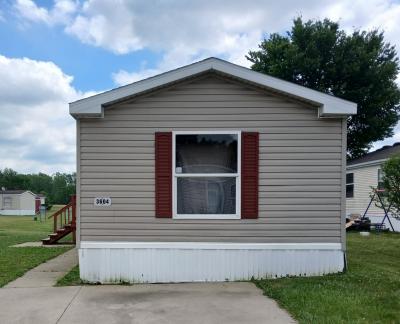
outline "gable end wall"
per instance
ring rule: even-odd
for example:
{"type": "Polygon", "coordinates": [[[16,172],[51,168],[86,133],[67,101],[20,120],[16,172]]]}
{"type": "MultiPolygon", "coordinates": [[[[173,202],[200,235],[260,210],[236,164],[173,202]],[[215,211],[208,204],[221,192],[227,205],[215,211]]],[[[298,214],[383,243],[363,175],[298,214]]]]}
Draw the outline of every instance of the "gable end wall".
{"type": "Polygon", "coordinates": [[[306,106],[240,83],[214,76],[207,76],[122,103],[106,108],[103,119],[81,119],[78,124],[78,168],[80,228],[80,241],[192,242],[258,242],[262,243],[319,242],[342,243],[341,210],[344,206],[343,198],[343,125],[341,119],[318,119],[316,108],[306,106]],[[192,130],[225,130],[260,132],[259,218],[243,220],[190,220],[160,219],[155,217],[154,136],[155,131],[192,130]],[[112,207],[93,207],[93,198],[101,196],[112,197],[112,207]]]}

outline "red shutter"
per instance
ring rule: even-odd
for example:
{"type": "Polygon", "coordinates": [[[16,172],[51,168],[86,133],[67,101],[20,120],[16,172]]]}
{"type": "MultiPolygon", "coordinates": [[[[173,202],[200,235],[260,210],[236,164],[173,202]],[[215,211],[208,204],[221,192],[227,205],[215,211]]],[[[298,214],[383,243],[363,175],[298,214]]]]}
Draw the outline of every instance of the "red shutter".
{"type": "Polygon", "coordinates": [[[172,132],[156,132],[155,135],[155,205],[156,217],[161,218],[172,218],[172,132]]]}
{"type": "Polygon", "coordinates": [[[259,133],[255,132],[242,132],[241,143],[241,215],[241,219],[253,219],[258,218],[258,188],[259,184],[258,180],[259,174],[259,133]]]}

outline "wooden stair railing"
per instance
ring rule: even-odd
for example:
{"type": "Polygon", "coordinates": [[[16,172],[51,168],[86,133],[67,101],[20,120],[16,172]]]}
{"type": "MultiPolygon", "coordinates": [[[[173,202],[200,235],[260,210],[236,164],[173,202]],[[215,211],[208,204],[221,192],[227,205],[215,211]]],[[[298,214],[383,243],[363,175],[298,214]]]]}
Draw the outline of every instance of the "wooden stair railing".
{"type": "Polygon", "coordinates": [[[43,244],[46,245],[57,244],[60,239],[72,233],[72,242],[68,242],[75,244],[76,242],[76,195],[72,195],[69,203],[65,206],[47,218],[53,218],[53,233],[46,238],[42,240],[43,244]]]}

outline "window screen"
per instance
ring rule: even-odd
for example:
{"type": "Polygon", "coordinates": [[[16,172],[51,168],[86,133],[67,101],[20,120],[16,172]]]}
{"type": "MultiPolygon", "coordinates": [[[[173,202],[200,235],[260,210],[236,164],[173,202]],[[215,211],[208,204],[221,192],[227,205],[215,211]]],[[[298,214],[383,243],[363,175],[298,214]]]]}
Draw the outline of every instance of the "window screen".
{"type": "Polygon", "coordinates": [[[233,215],[237,214],[237,189],[239,176],[238,167],[239,154],[238,149],[238,134],[220,134],[175,134],[175,170],[176,192],[176,215],[206,215],[233,215]]]}
{"type": "Polygon", "coordinates": [[[190,134],[186,135],[176,135],[176,173],[237,173],[237,135],[231,134],[219,134],[215,135],[203,134],[190,134]]]}

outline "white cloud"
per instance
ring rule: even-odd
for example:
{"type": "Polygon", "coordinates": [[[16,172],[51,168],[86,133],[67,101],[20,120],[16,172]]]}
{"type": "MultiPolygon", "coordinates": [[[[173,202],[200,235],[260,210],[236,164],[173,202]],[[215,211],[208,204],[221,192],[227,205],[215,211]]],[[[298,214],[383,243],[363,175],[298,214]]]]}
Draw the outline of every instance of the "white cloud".
{"type": "Polygon", "coordinates": [[[125,1],[120,1],[117,5],[112,1],[88,1],[85,2],[79,15],[77,15],[72,23],[66,26],[66,32],[76,37],[84,43],[105,48],[119,54],[125,54],[134,51],[139,50],[143,48],[144,43],[135,32],[135,13],[131,12],[126,6],[125,1]]]}
{"type": "Polygon", "coordinates": [[[153,2],[120,0],[117,7],[113,2],[101,0],[92,0],[84,3],[83,8],[72,24],[66,26],[66,31],[86,43],[105,48],[119,54],[123,54],[145,48],[163,51],[178,47],[195,52],[203,51],[216,53],[225,52],[229,49],[234,49],[236,41],[241,37],[246,37],[250,30],[257,29],[257,35],[261,36],[259,26],[266,15],[259,15],[262,2],[258,1],[258,5],[249,5],[247,14],[243,11],[244,7],[237,1],[230,1],[228,5],[222,2],[193,2],[189,5],[185,2],[180,1],[164,2],[157,2],[156,6],[153,2]]]}
{"type": "Polygon", "coordinates": [[[244,56],[249,49],[256,47],[265,35],[274,32],[283,32],[290,28],[292,19],[300,14],[306,19],[321,19],[326,17],[340,21],[341,26],[349,31],[355,28],[369,29],[378,28],[385,30],[385,34],[392,43],[400,45],[400,25],[397,20],[400,15],[400,3],[392,0],[340,0],[329,3],[314,0],[296,3],[291,0],[283,0],[276,2],[261,0],[246,2],[239,0],[185,2],[187,1],[160,1],[156,2],[121,0],[117,2],[105,0],[88,0],[80,2],[72,0],[56,0],[50,9],[36,5],[32,0],[16,0],[14,6],[21,17],[25,20],[50,24],[59,23],[65,25],[65,32],[77,38],[84,43],[103,48],[118,54],[124,54],[144,49],[164,53],[164,57],[157,70],[161,70],[166,66],[170,68],[207,56],[221,56],[240,64],[249,65],[244,56]]]}
{"type": "Polygon", "coordinates": [[[270,1],[261,0],[247,1],[235,0],[217,1],[211,0],[189,2],[185,1],[140,1],[120,0],[116,3],[108,0],[88,0],[77,3],[71,0],[57,1],[51,9],[37,6],[32,0],[17,0],[15,6],[23,19],[33,22],[40,22],[50,25],[57,23],[63,24],[66,33],[87,44],[103,48],[116,54],[121,55],[145,49],[162,54],[162,58],[153,66],[143,64],[133,71],[120,70],[114,73],[112,77],[116,85],[122,85],[178,67],[209,56],[217,56],[248,67],[250,63],[245,58],[245,54],[256,47],[265,36],[273,32],[283,32],[290,28],[294,17],[302,15],[304,19],[322,19],[326,17],[340,22],[341,27],[350,32],[355,28],[364,29],[380,28],[385,31],[385,37],[400,50],[400,3],[393,0],[339,0],[331,2],[313,0],[300,2],[290,0],[270,1]]]}
{"type": "Polygon", "coordinates": [[[162,71],[158,69],[142,69],[137,72],[128,72],[124,70],[121,70],[117,72],[112,74],[112,78],[115,84],[118,85],[125,85],[131,83],[151,77],[161,73],[162,71]]]}
{"type": "Polygon", "coordinates": [[[56,22],[63,23],[67,33],[77,38],[84,43],[104,48],[118,54],[124,54],[144,49],[163,52],[165,56],[156,69],[172,68],[185,62],[191,62],[199,58],[209,56],[221,56],[239,64],[250,65],[244,57],[250,48],[255,48],[265,35],[274,32],[283,32],[290,28],[292,19],[300,14],[306,19],[321,19],[326,17],[340,21],[342,27],[349,31],[354,28],[382,28],[390,41],[400,46],[400,25],[397,20],[400,15],[400,3],[389,0],[355,0],[351,1],[341,0],[329,3],[313,0],[296,4],[291,0],[282,0],[278,2],[259,0],[244,2],[240,0],[220,1],[202,1],[189,3],[185,1],[161,1],[157,2],[121,0],[116,3],[108,0],[89,0],[79,3],[72,0],[56,0],[52,8],[39,7],[31,0],[16,0],[15,6],[20,15],[26,20],[50,24],[56,22]]]}
{"type": "Polygon", "coordinates": [[[70,172],[75,170],[75,123],[68,113],[68,102],[78,99],[84,95],[71,86],[72,77],[64,74],[58,66],[51,62],[36,61],[26,58],[11,58],[0,56],[0,107],[1,118],[0,123],[0,168],[11,167],[20,172],[40,172],[52,173],[58,171],[70,172]]]}
{"type": "Polygon", "coordinates": [[[254,49],[267,34],[274,32],[283,32],[290,28],[292,19],[300,14],[306,19],[321,19],[326,17],[340,21],[342,27],[349,31],[358,28],[366,29],[377,28],[384,29],[387,39],[400,47],[400,26],[397,19],[400,15],[400,4],[388,0],[350,1],[337,1],[330,4],[312,0],[295,5],[289,0],[282,0],[278,2],[254,1],[250,2],[236,1],[210,1],[194,2],[189,5],[181,1],[160,2],[156,4],[147,2],[136,2],[121,0],[117,7],[107,0],[92,0],[84,3],[82,9],[72,22],[66,26],[66,32],[76,37],[85,43],[104,48],[118,54],[124,54],[143,49],[162,52],[163,56],[156,66],[148,67],[140,67],[134,71],[121,70],[113,74],[113,79],[118,86],[171,69],[210,56],[218,56],[238,64],[249,66],[250,64],[244,57],[250,49],[254,49]]]}
{"type": "Polygon", "coordinates": [[[76,2],[72,0],[56,0],[52,9],[48,10],[49,9],[43,7],[39,7],[34,1],[30,0],[16,0],[14,7],[18,15],[28,21],[33,22],[41,22],[49,25],[60,24],[67,24],[70,20],[75,12],[78,8],[78,6],[76,2]]]}

